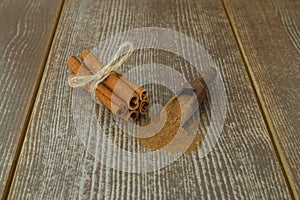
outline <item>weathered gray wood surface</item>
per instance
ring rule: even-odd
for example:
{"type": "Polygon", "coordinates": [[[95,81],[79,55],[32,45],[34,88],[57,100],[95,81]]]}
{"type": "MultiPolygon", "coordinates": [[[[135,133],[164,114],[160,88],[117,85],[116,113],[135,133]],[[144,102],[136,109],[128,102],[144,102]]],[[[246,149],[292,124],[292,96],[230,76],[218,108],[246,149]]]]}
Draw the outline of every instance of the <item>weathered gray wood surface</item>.
{"type": "MultiPolygon", "coordinates": [[[[260,110],[253,90],[237,45],[222,5],[221,1],[185,1],[181,0],[173,1],[125,1],[119,0],[110,1],[78,0],[76,1],[66,1],[58,28],[46,67],[41,86],[26,136],[9,197],[11,199],[54,199],[58,198],[85,199],[109,198],[114,199],[126,198],[153,199],[221,199],[244,198],[287,199],[291,197],[260,110]],[[68,87],[67,80],[69,73],[65,64],[68,56],[79,53],[83,48],[91,48],[102,40],[122,31],[144,26],[155,26],[173,29],[192,37],[207,49],[220,69],[225,81],[225,85],[228,98],[227,117],[222,135],[219,142],[211,153],[206,157],[200,160],[198,150],[190,155],[185,155],[169,166],[155,172],[140,174],[125,173],[104,166],[91,156],[87,151],[76,134],[71,110],[72,90],[68,87]]],[[[192,72],[185,70],[184,63],[172,60],[173,56],[162,57],[162,61],[179,66],[186,76],[192,76],[192,72]]],[[[116,137],[120,132],[113,132],[115,143],[119,143],[125,148],[129,149],[136,143],[125,140],[123,136],[116,137]]],[[[144,54],[135,64],[140,64],[140,60],[157,61],[161,52],[152,52],[144,54]]],[[[155,99],[159,96],[165,100],[171,96],[157,90],[155,99]]],[[[125,158],[119,157],[120,161],[125,158]]]]}
{"type": "Polygon", "coordinates": [[[233,24],[240,41],[241,48],[246,59],[247,64],[265,114],[268,123],[270,127],[270,131],[277,147],[288,177],[292,185],[293,190],[296,196],[300,197],[300,134],[300,52],[300,1],[294,0],[290,1],[278,0],[270,0],[262,1],[256,0],[251,2],[244,0],[240,1],[230,0],[225,0],[230,15],[233,21],[233,24]]]}
{"type": "Polygon", "coordinates": [[[1,157],[0,164],[0,197],[2,194],[7,182],[11,177],[12,167],[15,163],[16,158],[15,154],[19,155],[21,144],[29,118],[28,114],[32,107],[33,100],[36,93],[36,89],[39,84],[43,68],[48,54],[49,48],[61,5],[61,0],[50,1],[30,0],[26,1],[12,0],[2,0],[0,3],[0,50],[1,54],[0,59],[0,114],[0,153],[1,157]]]}

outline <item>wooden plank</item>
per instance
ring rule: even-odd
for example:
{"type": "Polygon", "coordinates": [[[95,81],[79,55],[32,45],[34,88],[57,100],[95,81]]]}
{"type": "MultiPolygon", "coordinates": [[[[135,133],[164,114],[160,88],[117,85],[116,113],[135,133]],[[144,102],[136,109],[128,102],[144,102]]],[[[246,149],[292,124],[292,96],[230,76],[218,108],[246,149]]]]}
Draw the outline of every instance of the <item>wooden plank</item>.
{"type": "MultiPolygon", "coordinates": [[[[76,1],[66,1],[45,71],[41,86],[20,157],[9,198],[32,198],[55,199],[59,198],[82,199],[122,199],[126,198],[151,199],[221,199],[244,198],[289,199],[290,194],[274,149],[248,77],[247,73],[221,2],[201,0],[196,1],[126,1],[116,0],[110,1],[78,0],[76,1]],[[69,72],[65,65],[68,56],[79,53],[83,49],[92,47],[108,37],[126,30],[151,26],[163,27],[179,31],[192,37],[205,47],[212,56],[222,74],[228,98],[227,117],[222,135],[214,150],[207,156],[201,159],[199,150],[182,156],[179,160],[160,170],[153,172],[138,174],[119,171],[104,166],[88,153],[75,132],[76,128],[73,121],[71,103],[73,90],[68,87],[67,79],[69,72]]],[[[138,65],[142,62],[155,62],[161,61],[177,68],[188,77],[193,73],[185,68],[186,63],[169,54],[165,55],[160,51],[149,51],[140,56],[134,56],[130,58],[132,63],[138,65]]],[[[128,149],[135,145],[134,141],[125,140],[126,136],[120,135],[120,131],[107,133],[113,136],[115,142],[128,149]]],[[[161,97],[165,101],[172,95],[161,89],[154,93],[153,98],[161,97]]],[[[119,162],[126,158],[119,157],[119,162]]],[[[107,110],[101,110],[107,115],[107,110]]],[[[112,121],[109,117],[108,123],[112,121]]]]}
{"type": "Polygon", "coordinates": [[[1,156],[0,167],[0,195],[2,194],[7,180],[10,179],[11,174],[17,158],[17,154],[19,154],[23,138],[25,133],[24,129],[28,122],[28,115],[33,103],[34,94],[39,83],[53,34],[61,6],[62,0],[49,1],[31,0],[27,1],[13,0],[4,0],[0,2],[0,50],[1,54],[0,61],[0,80],[1,84],[0,89],[0,128],[1,132],[0,141],[0,152],[1,156]]]}
{"type": "Polygon", "coordinates": [[[262,1],[256,0],[251,2],[244,0],[240,1],[230,0],[225,0],[229,14],[231,17],[237,35],[239,39],[241,48],[248,66],[250,74],[256,89],[271,132],[288,177],[291,183],[294,194],[299,198],[300,196],[300,140],[299,136],[300,128],[300,89],[299,85],[300,81],[300,2],[296,0],[287,1],[281,0],[270,0],[262,1]]]}

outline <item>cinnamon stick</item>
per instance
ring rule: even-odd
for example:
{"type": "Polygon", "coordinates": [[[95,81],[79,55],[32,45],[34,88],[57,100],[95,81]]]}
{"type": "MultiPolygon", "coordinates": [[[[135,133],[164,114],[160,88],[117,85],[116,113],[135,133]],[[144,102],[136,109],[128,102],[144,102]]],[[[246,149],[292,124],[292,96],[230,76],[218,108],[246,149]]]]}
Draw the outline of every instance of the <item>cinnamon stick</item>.
{"type": "Polygon", "coordinates": [[[141,101],[139,110],[141,114],[148,114],[149,110],[150,105],[149,107],[149,101],[147,100],[145,101],[141,101]]]}
{"type": "Polygon", "coordinates": [[[215,79],[217,75],[216,69],[209,67],[202,71],[201,78],[199,78],[189,83],[184,84],[184,85],[178,96],[175,97],[177,98],[181,98],[182,103],[183,102],[187,102],[183,105],[182,106],[182,110],[183,110],[181,118],[183,122],[182,124],[184,124],[189,120],[196,110],[197,107],[202,104],[202,103],[204,99],[208,94],[207,85],[208,84],[212,83],[215,79]],[[195,93],[197,98],[191,98],[190,95],[192,95],[195,93]]]}
{"type": "MultiPolygon", "coordinates": [[[[136,110],[139,106],[139,97],[137,93],[125,83],[124,83],[123,79],[121,79],[115,74],[110,74],[106,79],[103,84],[108,88],[125,102],[130,110],[136,110]]],[[[88,50],[84,50],[81,54],[80,57],[85,65],[91,72],[96,73],[96,72],[104,67],[102,63],[88,50]]]]}
{"type": "Polygon", "coordinates": [[[124,116],[128,121],[132,121],[132,122],[136,121],[139,115],[138,111],[136,110],[131,110],[127,113],[129,114],[124,116]]]}
{"type": "MultiPolygon", "coordinates": [[[[116,115],[118,116],[122,116],[122,114],[126,111],[126,107],[124,102],[119,98],[118,97],[114,97],[112,102],[112,93],[107,87],[102,84],[99,84],[95,92],[96,97],[98,98],[101,103],[102,103],[116,115]]],[[[88,76],[92,74],[81,64],[81,63],[75,56],[71,56],[68,60],[67,62],[67,66],[71,69],[73,73],[72,72],[71,76],[79,75],[84,76],[88,76]]],[[[86,90],[89,91],[90,87],[90,83],[82,87],[86,90]]],[[[128,120],[128,118],[124,116],[125,119],[128,120]]]]}
{"type": "Polygon", "coordinates": [[[147,92],[145,88],[141,87],[138,86],[124,77],[120,75],[118,75],[119,79],[120,79],[124,82],[138,94],[139,96],[140,101],[144,101],[148,100],[147,92]]]}

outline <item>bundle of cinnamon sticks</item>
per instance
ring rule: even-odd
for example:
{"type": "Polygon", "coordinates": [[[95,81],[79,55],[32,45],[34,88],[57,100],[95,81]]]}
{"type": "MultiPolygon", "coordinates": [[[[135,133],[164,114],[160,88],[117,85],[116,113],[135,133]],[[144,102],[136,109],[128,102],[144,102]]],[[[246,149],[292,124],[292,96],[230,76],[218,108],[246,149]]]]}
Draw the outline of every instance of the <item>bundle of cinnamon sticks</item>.
{"type": "MultiPolygon", "coordinates": [[[[127,79],[121,75],[116,73],[111,73],[104,81],[97,86],[95,93],[96,98],[104,105],[116,115],[128,121],[136,121],[140,113],[141,114],[147,114],[149,111],[149,103],[148,99],[147,92],[143,87],[138,86],[127,79]]],[[[72,70],[71,77],[78,76],[88,76],[92,75],[96,73],[105,66],[92,54],[90,50],[84,50],[80,56],[81,61],[74,56],[70,57],[67,62],[67,66],[72,70]]],[[[91,84],[91,82],[82,87],[89,92],[91,84]]]]}

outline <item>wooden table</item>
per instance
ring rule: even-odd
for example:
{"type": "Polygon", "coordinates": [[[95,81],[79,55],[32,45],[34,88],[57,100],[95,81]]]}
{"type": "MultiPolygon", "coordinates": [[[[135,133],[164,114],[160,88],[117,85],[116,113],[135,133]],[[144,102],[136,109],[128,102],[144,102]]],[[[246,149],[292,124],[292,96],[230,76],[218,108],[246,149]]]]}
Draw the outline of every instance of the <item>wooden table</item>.
{"type": "MultiPolygon", "coordinates": [[[[0,82],[0,112],[0,142],[0,193],[3,198],[18,199],[191,199],[299,199],[300,195],[300,20],[300,1],[294,0],[255,0],[251,1],[241,0],[162,0],[146,1],[96,0],[50,0],[2,0],[0,4],[0,82]],[[68,57],[79,52],[85,48],[91,48],[103,40],[118,33],[140,27],[159,27],[175,30],[193,38],[210,53],[222,76],[228,99],[226,119],[221,137],[212,152],[203,158],[199,158],[199,151],[184,155],[167,167],[153,172],[138,174],[123,172],[104,166],[87,152],[74,130],[71,108],[71,97],[73,89],[69,88],[67,82],[69,72],[65,64],[68,57]]],[[[158,53],[150,52],[142,58],[150,61],[159,57],[158,53]]],[[[184,64],[176,63],[184,70],[184,64]]]]}

